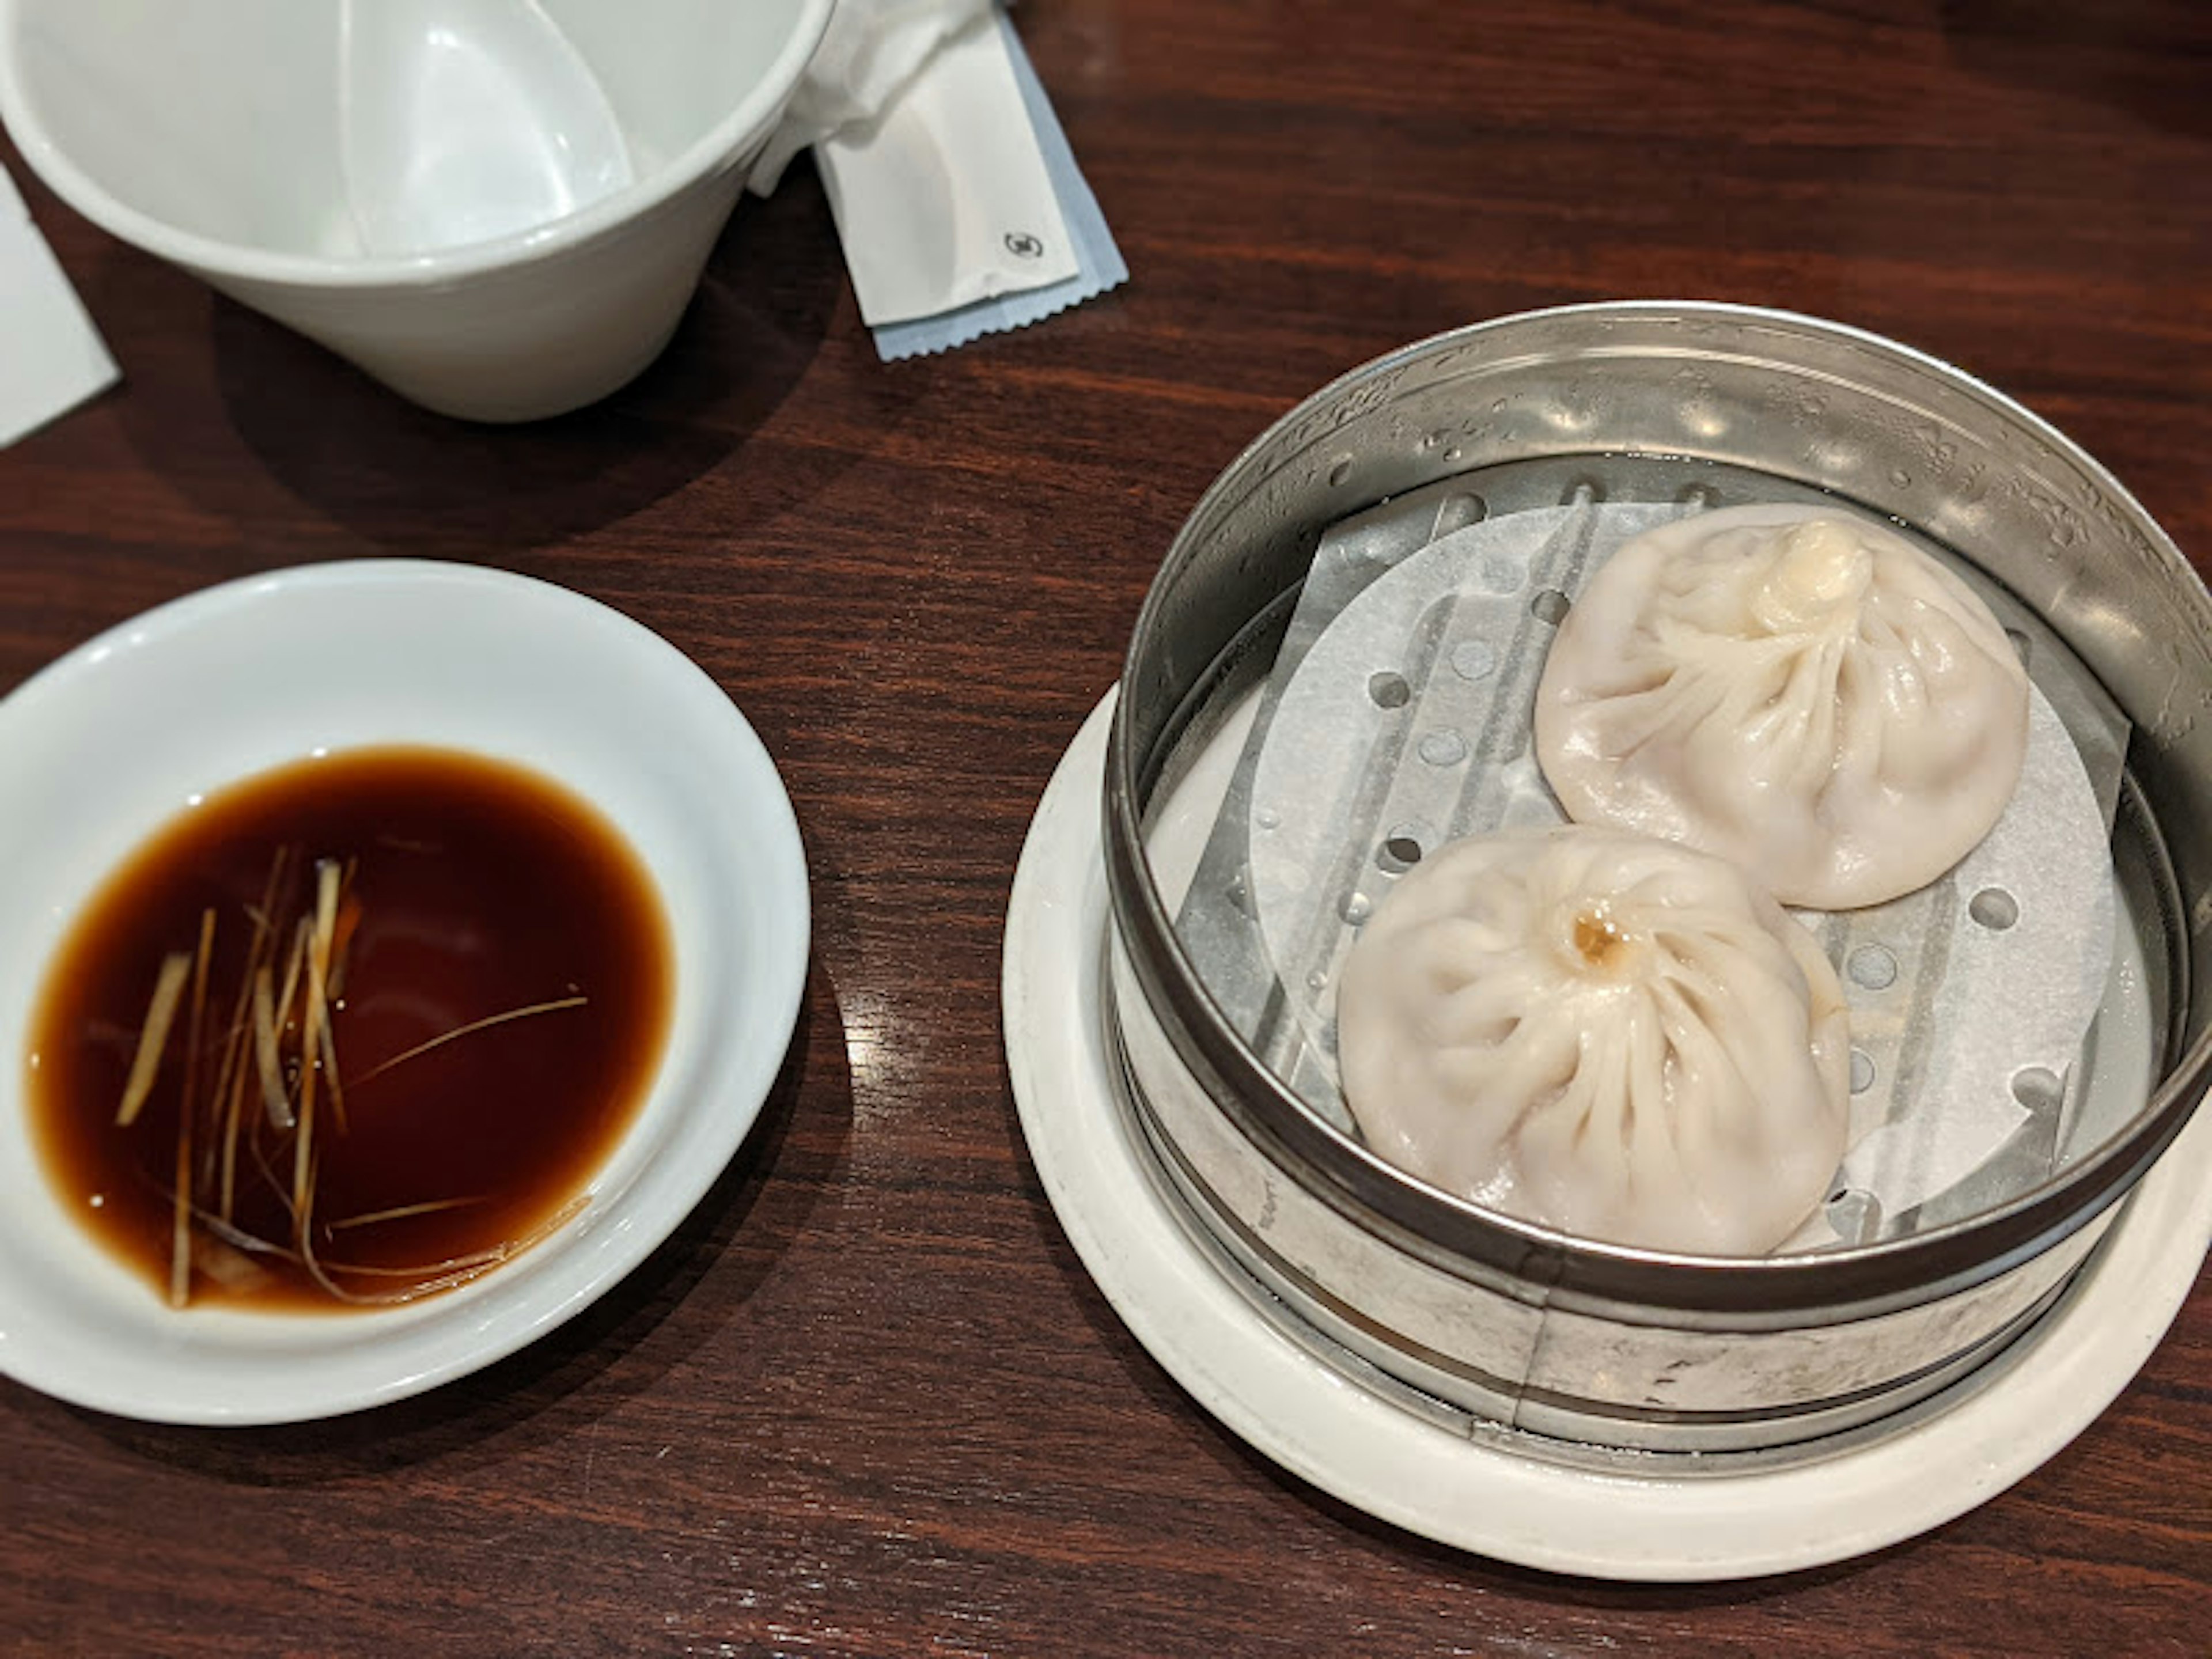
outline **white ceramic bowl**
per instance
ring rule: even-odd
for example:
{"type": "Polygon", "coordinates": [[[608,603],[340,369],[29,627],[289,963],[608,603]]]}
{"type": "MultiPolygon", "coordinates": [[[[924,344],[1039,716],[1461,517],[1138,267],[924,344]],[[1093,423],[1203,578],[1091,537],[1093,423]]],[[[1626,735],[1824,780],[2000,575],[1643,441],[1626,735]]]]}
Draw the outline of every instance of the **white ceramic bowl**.
{"type": "Polygon", "coordinates": [[[668,341],[755,156],[776,124],[826,26],[830,0],[0,0],[0,117],[39,175],[87,218],[338,352],[408,398],[446,414],[497,422],[548,416],[604,397],[643,368],[668,341]]]}
{"type": "Polygon", "coordinates": [[[394,1400],[489,1363],[576,1314],[647,1256],[697,1203],[749,1132],[778,1073],[799,1006],[810,939],[806,873],[793,815],[775,767],[744,719],[708,678],[663,640],[608,608],[550,585],[465,566],[373,561],[277,573],[212,589],[155,610],[78,648],[0,701],[0,1372],[58,1397],[155,1421],[231,1424],[304,1419],[394,1400]],[[107,1254],[64,1208],[31,1145],[23,1089],[32,1009],[57,948],[87,898],[120,860],[203,791],[327,749],[398,742],[436,744],[505,758],[559,781],[595,804],[631,845],[659,888],[672,937],[674,1002],[659,1069],[629,1129],[590,1182],[585,1211],[522,1255],[458,1290],[396,1308],[327,1315],[169,1309],[145,1280],[107,1254]]]}

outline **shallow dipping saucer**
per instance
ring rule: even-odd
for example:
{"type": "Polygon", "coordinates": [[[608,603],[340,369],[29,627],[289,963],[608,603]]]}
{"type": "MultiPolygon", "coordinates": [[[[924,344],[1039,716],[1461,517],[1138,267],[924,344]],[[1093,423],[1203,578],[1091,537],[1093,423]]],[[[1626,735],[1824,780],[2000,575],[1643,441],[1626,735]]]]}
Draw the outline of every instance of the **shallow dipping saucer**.
{"type": "Polygon", "coordinates": [[[778,1072],[797,1017],[810,942],[806,867],[792,806],[775,766],[744,716],[702,670],[649,630],[603,605],[550,584],[468,566],[383,560],[303,568],[232,582],[155,609],[76,648],[0,702],[0,1373],[73,1402],[150,1421],[236,1425],[311,1419],[397,1400],[480,1368],[535,1340],[586,1307],[654,1249],[698,1201],[749,1133],[778,1072]],[[390,1310],[324,1316],[167,1308],[144,1279],[105,1251],[64,1207],[32,1145],[24,1093],[29,1020],[52,959],[92,892],[147,837],[212,789],[285,763],[361,745],[429,744],[529,767],[591,800],[629,842],[656,884],[669,923],[675,994],[659,1067],[629,1127],[586,1188],[589,1203],[550,1237],[465,1287],[390,1310]]]}

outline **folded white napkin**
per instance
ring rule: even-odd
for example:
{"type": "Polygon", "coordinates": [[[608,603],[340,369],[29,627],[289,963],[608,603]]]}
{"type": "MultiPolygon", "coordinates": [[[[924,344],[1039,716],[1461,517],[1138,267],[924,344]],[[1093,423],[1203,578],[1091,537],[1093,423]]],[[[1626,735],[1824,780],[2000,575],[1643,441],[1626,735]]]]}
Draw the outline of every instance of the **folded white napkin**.
{"type": "Polygon", "coordinates": [[[1127,269],[1006,15],[988,0],[842,0],[784,120],[749,178],[752,189],[766,194],[798,149],[813,147],[862,314],[886,361],[945,349],[989,333],[1023,326],[1103,292],[1126,279],[1127,269]]]}
{"type": "Polygon", "coordinates": [[[778,127],[749,175],[750,187],[762,196],[771,192],[793,155],[827,137],[872,121],[890,106],[945,40],[992,9],[992,0],[838,0],[825,33],[778,127]]]}
{"type": "Polygon", "coordinates": [[[118,378],[117,368],[5,171],[0,168],[0,447],[12,443],[100,390],[118,378]]]}

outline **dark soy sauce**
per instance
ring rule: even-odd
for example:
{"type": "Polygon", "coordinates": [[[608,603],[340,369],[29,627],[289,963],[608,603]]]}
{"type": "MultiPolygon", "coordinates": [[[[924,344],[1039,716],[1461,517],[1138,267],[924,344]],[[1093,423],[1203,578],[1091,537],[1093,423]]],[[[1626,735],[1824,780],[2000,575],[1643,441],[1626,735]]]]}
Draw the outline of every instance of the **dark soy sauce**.
{"type": "MultiPolygon", "coordinates": [[[[158,833],[100,889],[51,967],[33,1020],[27,1070],[33,1138],[68,1210],[167,1297],[171,1283],[179,1115],[187,1068],[186,1009],[179,1007],[153,1092],[129,1127],[114,1122],[164,956],[197,949],[204,909],[216,913],[198,1059],[191,1184],[198,1206],[217,1211],[223,1111],[211,1100],[273,860],[290,848],[290,913],[313,912],[316,860],[344,865],[351,923],[330,1020],[343,1100],[343,1128],[324,1085],[315,1116],[310,1247],[334,1284],[372,1304],[451,1282],[453,1263],[526,1244],[562,1215],[627,1129],[656,1072],[672,1007],[672,954],[657,891],[636,857],[597,811],[556,784],[510,765],[445,750],[391,747],[298,762],[210,795],[158,833]],[[580,997],[584,1001],[468,1031],[380,1071],[394,1056],[501,1013],[580,997]]],[[[295,1227],[293,1136],[270,1127],[258,1087],[246,1088],[233,1156],[232,1212],[218,1226],[195,1220],[189,1304],[290,1310],[355,1306],[316,1282],[300,1259],[295,1227]]]]}

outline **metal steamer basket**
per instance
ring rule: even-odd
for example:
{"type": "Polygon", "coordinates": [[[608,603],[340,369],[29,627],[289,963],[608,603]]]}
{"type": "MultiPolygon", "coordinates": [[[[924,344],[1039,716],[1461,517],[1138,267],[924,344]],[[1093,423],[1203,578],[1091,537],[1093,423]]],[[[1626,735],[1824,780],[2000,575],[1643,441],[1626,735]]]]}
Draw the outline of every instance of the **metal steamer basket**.
{"type": "MultiPolygon", "coordinates": [[[[2109,474],[2052,428],[1955,369],[1904,347],[1826,322],[1736,307],[1641,303],[1562,308],[1474,326],[1408,348],[1345,376],[1280,420],[1215,481],[1175,540],[1139,620],[1109,740],[1103,830],[1113,916],[1106,1021],[1122,1059],[1121,1094],[1163,1191],[1194,1238],[1278,1327],[1362,1385],[1436,1420],[1585,1463],[1680,1451],[1789,1460],[1961,1385],[2053,1304],[2135,1182],[2185,1123],[2212,1066],[2212,839],[2195,833],[2212,798],[2212,599],[2171,542],[2109,474]],[[1913,1193],[1835,1192],[1819,1237],[1764,1259],[1678,1256],[1578,1239],[1480,1208],[1401,1172],[1368,1150],[1334,1093],[1326,1012],[1331,945],[1287,964],[1251,919],[1256,735],[1304,704],[1285,689],[1286,665],[1322,660],[1327,629],[1385,574],[1458,547],[1478,563],[1515,539],[1470,526],[1534,526],[1536,559],[1450,575],[1393,663],[1367,679],[1376,778],[1324,872],[1348,935],[1392,878],[1454,826],[1405,802],[1441,770],[1471,799],[1470,776],[1528,772],[1524,734],[1465,726],[1419,738],[1407,725],[1471,684],[1531,674],[1595,543],[1659,514],[1748,499],[1825,497],[1890,519],[1978,582],[2021,649],[2071,767],[2098,805],[2094,852],[2105,935],[2038,933],[2041,853],[2000,887],[1947,879],[1882,921],[1830,918],[1819,932],[1847,978],[1882,993],[1902,976],[1992,1003],[1989,987],[2053,979],[2085,985],[2093,1024],[2068,1052],[1983,1055],[2018,1127],[1913,1193]],[[1960,963],[2002,933],[2014,956],[1978,982],[1960,963]]],[[[1946,1132],[1911,1031],[1853,1060],[1897,1091],[1886,1109],[1933,1146],[1946,1132]]]]}

